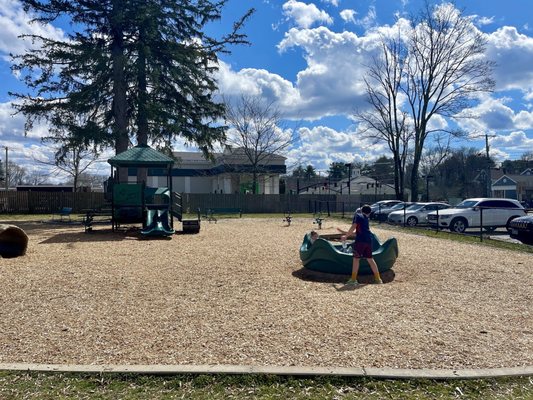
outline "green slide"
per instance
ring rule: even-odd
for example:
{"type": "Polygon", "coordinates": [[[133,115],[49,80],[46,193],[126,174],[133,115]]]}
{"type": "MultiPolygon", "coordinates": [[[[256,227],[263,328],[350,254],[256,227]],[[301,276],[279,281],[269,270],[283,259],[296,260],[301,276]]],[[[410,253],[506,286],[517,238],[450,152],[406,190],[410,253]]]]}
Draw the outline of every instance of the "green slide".
{"type": "Polygon", "coordinates": [[[141,231],[141,234],[147,236],[169,236],[175,233],[174,229],[171,228],[169,224],[169,214],[168,209],[156,209],[148,209],[146,219],[146,228],[141,231]]]}

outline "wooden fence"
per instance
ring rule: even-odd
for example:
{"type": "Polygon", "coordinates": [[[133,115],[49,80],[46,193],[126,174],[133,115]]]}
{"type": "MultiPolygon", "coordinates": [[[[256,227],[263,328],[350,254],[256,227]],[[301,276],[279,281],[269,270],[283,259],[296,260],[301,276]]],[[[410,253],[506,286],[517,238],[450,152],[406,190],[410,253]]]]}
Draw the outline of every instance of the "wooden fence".
{"type": "Polygon", "coordinates": [[[104,198],[104,193],[96,192],[46,192],[34,191],[21,192],[15,191],[0,191],[0,213],[37,214],[57,213],[62,207],[71,207],[75,213],[81,213],[86,209],[90,209],[100,207],[107,203],[104,198]]]}
{"type": "MultiPolygon", "coordinates": [[[[241,208],[243,213],[328,213],[326,212],[337,213],[345,212],[353,215],[354,210],[362,204],[375,202],[376,198],[372,196],[348,195],[323,195],[291,194],[269,195],[237,194],[195,194],[183,193],[183,212],[188,213],[196,213],[198,209],[204,214],[208,208],[241,208]]],[[[109,206],[104,197],[104,193],[94,192],[77,193],[67,192],[34,192],[0,191],[0,213],[40,214],[55,213],[63,207],[71,207],[74,213],[81,213],[85,210],[109,206]]]]}

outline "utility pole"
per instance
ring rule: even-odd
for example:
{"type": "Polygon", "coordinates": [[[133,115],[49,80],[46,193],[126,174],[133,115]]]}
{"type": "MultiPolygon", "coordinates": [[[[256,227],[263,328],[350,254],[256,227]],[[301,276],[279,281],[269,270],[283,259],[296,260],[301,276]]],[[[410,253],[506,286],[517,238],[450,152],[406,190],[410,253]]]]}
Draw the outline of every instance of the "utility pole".
{"type": "Polygon", "coordinates": [[[8,178],[8,148],[9,147],[5,146],[5,184],[5,190],[7,191],[9,187],[8,178]]]}
{"type": "Polygon", "coordinates": [[[350,163],[348,163],[344,165],[347,167],[348,167],[348,180],[347,184],[348,188],[348,193],[350,196],[351,192],[351,182],[352,168],[352,164],[350,163]]]}
{"type": "Polygon", "coordinates": [[[430,201],[429,190],[429,180],[433,178],[433,175],[427,175],[425,176],[426,180],[426,201],[428,202],[430,201]]]}
{"type": "Polygon", "coordinates": [[[488,134],[485,134],[486,153],[487,163],[487,183],[486,187],[487,195],[486,197],[492,197],[491,194],[491,165],[490,160],[489,149],[488,134]]]}

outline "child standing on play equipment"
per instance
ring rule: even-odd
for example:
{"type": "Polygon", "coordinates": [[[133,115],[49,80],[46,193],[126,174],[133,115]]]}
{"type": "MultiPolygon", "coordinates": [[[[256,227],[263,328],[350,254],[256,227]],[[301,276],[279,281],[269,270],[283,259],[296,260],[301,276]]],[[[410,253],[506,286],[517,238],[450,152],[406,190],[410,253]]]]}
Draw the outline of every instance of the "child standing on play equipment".
{"type": "Polygon", "coordinates": [[[365,258],[367,261],[374,275],[374,283],[383,283],[376,263],[372,254],[372,235],[369,226],[369,216],[371,212],[371,208],[369,205],[365,205],[354,214],[352,224],[348,231],[344,231],[339,228],[336,229],[342,233],[341,240],[344,240],[355,231],[355,240],[353,246],[353,259],[351,279],[345,284],[349,285],[358,285],[357,277],[361,258],[365,258]]]}

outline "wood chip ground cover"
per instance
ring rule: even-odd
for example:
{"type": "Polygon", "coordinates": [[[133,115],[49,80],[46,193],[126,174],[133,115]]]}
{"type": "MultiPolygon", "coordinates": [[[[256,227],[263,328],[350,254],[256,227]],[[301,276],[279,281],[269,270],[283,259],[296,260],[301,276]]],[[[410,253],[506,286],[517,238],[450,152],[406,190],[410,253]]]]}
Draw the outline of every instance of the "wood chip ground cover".
{"type": "MultiPolygon", "coordinates": [[[[280,218],[231,218],[212,223],[203,222],[200,233],[195,235],[176,235],[169,239],[140,239],[137,231],[111,233],[106,227],[96,227],[93,233],[87,235],[79,225],[62,226],[23,222],[19,224],[30,238],[27,254],[22,257],[0,260],[0,362],[100,364],[216,364],[418,368],[483,368],[533,365],[533,319],[531,313],[533,298],[533,255],[372,228],[382,241],[394,234],[399,243],[400,255],[385,285],[366,285],[348,290],[342,283],[347,277],[306,273],[301,266],[298,251],[304,234],[317,227],[311,218],[294,218],[289,228],[280,218]]],[[[339,223],[326,220],[320,233],[334,233],[339,223]]]]}

